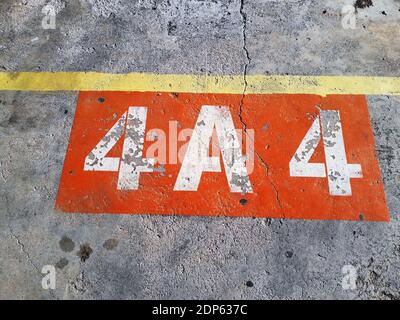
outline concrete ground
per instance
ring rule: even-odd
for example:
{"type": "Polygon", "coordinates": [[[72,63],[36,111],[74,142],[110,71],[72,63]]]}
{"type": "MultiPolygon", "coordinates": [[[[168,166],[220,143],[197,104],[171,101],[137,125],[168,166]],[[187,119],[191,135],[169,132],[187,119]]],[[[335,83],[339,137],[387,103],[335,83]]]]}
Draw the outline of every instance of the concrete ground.
{"type": "MultiPolygon", "coordinates": [[[[103,215],[63,214],[53,209],[78,95],[70,92],[40,93],[2,91],[0,98],[0,298],[47,299],[127,299],[197,299],[310,299],[400,299],[400,220],[398,214],[400,202],[400,97],[368,96],[368,102],[391,219],[390,223],[233,218],[138,215],[103,215]],[[343,290],[341,269],[345,264],[357,267],[358,277],[356,290],[343,290]],[[42,266],[56,265],[57,283],[55,290],[42,290],[42,266]]],[[[400,76],[400,0],[357,1],[356,30],[342,28],[342,6],[354,1],[270,0],[162,0],[158,1],[102,0],[50,0],[56,11],[56,30],[43,30],[41,24],[45,0],[1,0],[0,5],[0,71],[97,71],[118,73],[143,72],[205,74],[373,75],[400,76]]]]}

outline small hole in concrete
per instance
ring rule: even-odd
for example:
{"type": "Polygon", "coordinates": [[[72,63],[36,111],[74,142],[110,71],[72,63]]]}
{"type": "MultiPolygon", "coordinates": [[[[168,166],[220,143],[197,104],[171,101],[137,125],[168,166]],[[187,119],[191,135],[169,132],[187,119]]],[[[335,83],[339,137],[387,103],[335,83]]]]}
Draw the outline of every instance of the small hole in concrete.
{"type": "Polygon", "coordinates": [[[247,281],[246,284],[247,287],[253,287],[254,285],[252,281],[247,281]]]}
{"type": "Polygon", "coordinates": [[[239,201],[241,205],[246,205],[248,201],[247,199],[240,199],[240,201],[239,201]]]}
{"type": "Polygon", "coordinates": [[[286,251],[285,255],[286,255],[287,258],[291,258],[293,256],[293,252],[291,251],[286,251]]]}
{"type": "Polygon", "coordinates": [[[98,102],[103,103],[105,102],[105,98],[101,97],[99,97],[98,100],[98,102]]]}
{"type": "Polygon", "coordinates": [[[359,217],[360,221],[363,221],[364,219],[364,214],[362,213],[360,213],[359,217]]]}

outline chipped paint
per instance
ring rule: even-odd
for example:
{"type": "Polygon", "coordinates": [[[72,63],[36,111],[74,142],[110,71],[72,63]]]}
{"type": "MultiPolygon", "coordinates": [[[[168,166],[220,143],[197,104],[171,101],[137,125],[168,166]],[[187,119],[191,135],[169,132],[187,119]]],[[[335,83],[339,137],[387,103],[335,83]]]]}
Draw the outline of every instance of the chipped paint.
{"type": "Polygon", "coordinates": [[[245,79],[242,75],[226,76],[216,75],[163,74],[145,73],[136,73],[118,74],[94,72],[0,72],[0,90],[27,91],[122,91],[195,93],[256,94],[315,94],[325,96],[329,94],[354,94],[377,95],[400,95],[400,77],[354,76],[309,76],[279,75],[246,75],[245,79]],[[245,93],[242,88],[246,88],[245,93]]]}
{"type": "MultiPolygon", "coordinates": [[[[80,95],[55,207],[65,212],[203,215],[214,216],[218,215],[310,219],[359,220],[361,211],[364,221],[387,221],[389,217],[379,168],[374,149],[374,142],[365,97],[336,95],[325,97],[314,95],[247,95],[246,104],[241,105],[242,94],[197,94],[183,93],[178,96],[169,93],[149,92],[82,92],[80,95]],[[108,133],[114,145],[101,161],[109,157],[120,159],[118,170],[83,170],[84,159],[93,161],[93,149],[108,133]],[[165,149],[156,149],[153,144],[169,141],[165,149]],[[107,103],[106,109],[98,101],[100,94],[107,103]],[[119,129],[123,127],[125,132],[121,137],[119,129]],[[114,114],[121,115],[117,123],[114,114]],[[255,160],[249,168],[249,159],[255,160]],[[160,150],[169,156],[160,155],[160,150]]],[[[110,143],[101,142],[100,146],[109,148],[110,143]]]]}

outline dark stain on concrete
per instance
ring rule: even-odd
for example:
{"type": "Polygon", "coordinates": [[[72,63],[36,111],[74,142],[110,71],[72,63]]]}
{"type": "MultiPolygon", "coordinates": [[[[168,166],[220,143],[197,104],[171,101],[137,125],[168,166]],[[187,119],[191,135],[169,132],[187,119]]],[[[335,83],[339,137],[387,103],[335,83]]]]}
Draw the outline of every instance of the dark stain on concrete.
{"type": "Polygon", "coordinates": [[[59,269],[63,269],[64,267],[68,265],[69,262],[68,261],[66,258],[61,258],[55,265],[55,267],[59,269]]]}
{"type": "Polygon", "coordinates": [[[13,112],[9,118],[8,121],[9,124],[14,125],[12,124],[17,124],[18,122],[18,117],[17,113],[13,112]]]}
{"type": "Polygon", "coordinates": [[[356,0],[354,4],[354,7],[357,9],[363,9],[368,7],[373,6],[373,4],[372,0],[356,0]]]}
{"type": "Polygon", "coordinates": [[[89,244],[88,245],[87,243],[80,246],[80,250],[77,252],[77,256],[81,259],[82,262],[84,262],[89,258],[93,251],[89,244]]]}
{"type": "Polygon", "coordinates": [[[59,245],[61,249],[65,252],[70,252],[74,249],[75,245],[75,243],[69,238],[65,236],[64,235],[60,241],[59,240],[59,245]]]}
{"type": "Polygon", "coordinates": [[[187,252],[189,248],[189,246],[191,242],[189,239],[185,239],[179,246],[173,249],[170,255],[168,260],[172,265],[176,265],[179,261],[187,252]]]}
{"type": "Polygon", "coordinates": [[[107,240],[106,240],[103,245],[104,248],[108,250],[113,250],[118,244],[118,240],[112,238],[107,240]]]}
{"type": "Polygon", "coordinates": [[[168,32],[167,30],[168,34],[169,35],[173,35],[177,28],[177,26],[173,21],[169,21],[168,24],[168,28],[167,26],[168,32]]]}

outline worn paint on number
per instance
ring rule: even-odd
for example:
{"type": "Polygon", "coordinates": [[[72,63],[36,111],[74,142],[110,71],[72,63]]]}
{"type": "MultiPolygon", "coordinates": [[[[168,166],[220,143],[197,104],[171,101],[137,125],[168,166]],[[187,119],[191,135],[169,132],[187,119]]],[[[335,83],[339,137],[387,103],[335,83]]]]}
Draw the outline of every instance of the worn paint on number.
{"type": "Polygon", "coordinates": [[[333,95],[327,96],[292,94],[250,94],[243,97],[239,94],[209,94],[141,92],[82,92],[80,94],[55,206],[63,212],[197,215],[352,220],[389,221],[389,216],[379,167],[374,150],[374,141],[365,97],[360,95],[333,95]]]}

